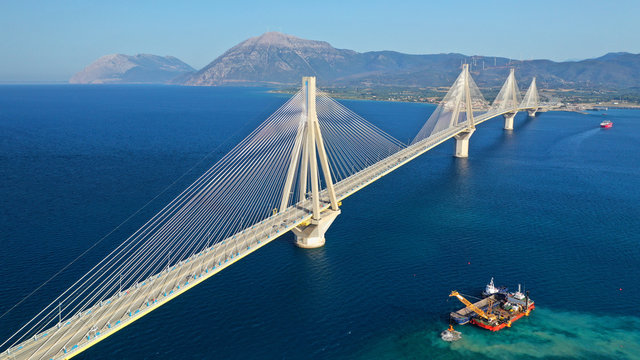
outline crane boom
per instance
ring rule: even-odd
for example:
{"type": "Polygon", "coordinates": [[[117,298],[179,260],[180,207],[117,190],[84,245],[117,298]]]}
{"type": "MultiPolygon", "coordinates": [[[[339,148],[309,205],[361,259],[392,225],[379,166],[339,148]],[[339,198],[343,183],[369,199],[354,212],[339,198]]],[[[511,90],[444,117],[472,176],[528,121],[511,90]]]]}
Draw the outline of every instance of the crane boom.
{"type": "Polygon", "coordinates": [[[451,292],[450,297],[457,297],[460,301],[477,314],[483,318],[488,320],[491,321],[495,321],[496,319],[495,315],[491,314],[491,315],[486,314],[485,312],[470,302],[456,291],[455,290],[451,292]]]}

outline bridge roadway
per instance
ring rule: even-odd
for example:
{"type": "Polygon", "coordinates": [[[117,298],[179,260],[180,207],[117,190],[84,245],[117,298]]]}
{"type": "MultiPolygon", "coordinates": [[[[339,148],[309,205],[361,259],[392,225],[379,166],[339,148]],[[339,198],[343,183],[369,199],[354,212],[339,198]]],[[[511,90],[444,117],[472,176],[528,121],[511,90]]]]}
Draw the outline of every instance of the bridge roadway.
{"type": "MultiPolygon", "coordinates": [[[[176,264],[171,268],[163,271],[107,299],[101,301],[68,319],[64,323],[54,326],[0,354],[0,360],[68,359],[73,357],[113,334],[234,263],[297,226],[310,223],[312,211],[312,202],[307,199],[276,214],[176,264]]],[[[407,147],[386,158],[335,184],[336,197],[340,200],[344,199],[447,140],[468,129],[467,125],[460,125],[448,129],[407,147]]],[[[481,114],[473,120],[477,124],[500,115],[522,109],[515,109],[507,111],[481,114]]],[[[321,192],[321,209],[326,210],[330,205],[326,189],[321,192]]]]}

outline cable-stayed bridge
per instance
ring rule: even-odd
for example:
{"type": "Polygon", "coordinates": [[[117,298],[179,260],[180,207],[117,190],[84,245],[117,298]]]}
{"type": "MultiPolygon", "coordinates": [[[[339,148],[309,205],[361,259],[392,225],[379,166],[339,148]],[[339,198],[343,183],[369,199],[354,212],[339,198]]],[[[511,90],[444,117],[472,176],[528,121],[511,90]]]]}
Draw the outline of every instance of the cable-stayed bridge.
{"type": "Polygon", "coordinates": [[[469,141],[478,124],[499,116],[505,118],[505,129],[512,130],[515,113],[527,110],[532,117],[540,107],[535,78],[523,98],[518,88],[513,69],[493,103],[489,104],[482,95],[465,66],[449,91],[411,143],[403,144],[323,93],[316,94],[315,77],[304,77],[302,89],[205,173],[94,267],[0,345],[0,359],[66,359],[77,355],[285,233],[293,230],[299,247],[312,248],[324,245],[324,234],[339,214],[342,200],[447,140],[456,138],[455,157],[467,157],[469,141]]]}

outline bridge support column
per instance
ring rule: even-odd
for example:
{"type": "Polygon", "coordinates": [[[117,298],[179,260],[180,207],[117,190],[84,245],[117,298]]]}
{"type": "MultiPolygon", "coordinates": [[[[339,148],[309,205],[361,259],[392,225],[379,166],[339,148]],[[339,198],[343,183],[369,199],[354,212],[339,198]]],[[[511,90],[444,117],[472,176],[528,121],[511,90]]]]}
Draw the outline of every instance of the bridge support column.
{"type": "Polygon", "coordinates": [[[456,141],[455,154],[454,156],[460,158],[467,158],[468,156],[469,140],[471,136],[475,131],[475,127],[467,130],[456,135],[455,136],[456,141]]]}
{"type": "Polygon", "coordinates": [[[296,245],[299,247],[308,249],[321,247],[325,245],[325,233],[336,218],[341,212],[341,210],[337,210],[327,209],[321,213],[321,216],[319,220],[312,219],[308,226],[301,225],[292,229],[296,237],[296,245]]]}
{"type": "Polygon", "coordinates": [[[514,118],[516,114],[515,112],[510,112],[512,113],[507,113],[503,115],[505,120],[504,127],[505,130],[513,130],[514,128],[514,118]]]}
{"type": "Polygon", "coordinates": [[[531,117],[535,117],[537,112],[537,109],[530,109],[532,110],[528,110],[528,116],[531,117]]]}
{"type": "Polygon", "coordinates": [[[312,215],[311,220],[292,229],[296,237],[296,245],[302,248],[316,248],[324,246],[326,232],[335,219],[340,213],[339,205],[334,188],[329,162],[316,111],[316,77],[302,77],[302,84],[305,104],[298,129],[298,133],[290,159],[290,164],[281,201],[280,211],[290,206],[290,198],[294,188],[294,183],[296,172],[299,176],[298,183],[298,204],[307,202],[307,209],[312,215]],[[330,207],[322,211],[321,201],[326,201],[321,196],[320,180],[321,174],[324,178],[330,207]],[[311,184],[311,193],[308,198],[307,185],[309,179],[311,184]]]}

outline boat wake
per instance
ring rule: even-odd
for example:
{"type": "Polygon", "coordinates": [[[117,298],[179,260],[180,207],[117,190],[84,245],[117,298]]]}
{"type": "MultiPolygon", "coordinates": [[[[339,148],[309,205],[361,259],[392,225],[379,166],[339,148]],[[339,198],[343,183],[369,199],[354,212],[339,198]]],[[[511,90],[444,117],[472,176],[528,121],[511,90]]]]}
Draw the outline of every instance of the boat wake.
{"type": "Polygon", "coordinates": [[[557,143],[550,147],[548,153],[555,157],[559,156],[568,158],[572,158],[576,156],[579,152],[579,150],[583,142],[601,132],[601,128],[594,128],[575,134],[563,139],[557,143]]]}
{"type": "Polygon", "coordinates": [[[462,336],[461,332],[454,330],[452,326],[450,324],[449,328],[441,332],[440,337],[441,335],[441,339],[447,342],[453,342],[461,339],[463,337],[462,336]]]}

